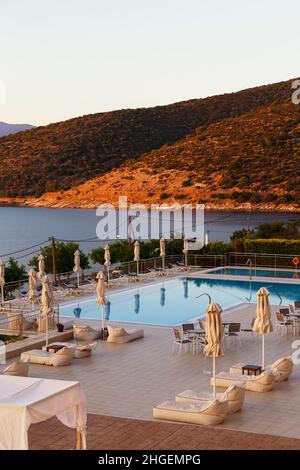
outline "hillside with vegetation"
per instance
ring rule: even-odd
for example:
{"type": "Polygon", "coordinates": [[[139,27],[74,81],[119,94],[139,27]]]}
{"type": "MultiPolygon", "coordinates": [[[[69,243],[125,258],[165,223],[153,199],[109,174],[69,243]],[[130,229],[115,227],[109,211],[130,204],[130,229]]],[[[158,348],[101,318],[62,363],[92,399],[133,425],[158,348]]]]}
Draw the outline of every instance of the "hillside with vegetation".
{"type": "Polygon", "coordinates": [[[127,195],[129,203],[137,202],[148,204],[160,202],[195,203],[204,203],[207,208],[217,208],[230,209],[234,208],[270,210],[274,208],[296,210],[300,208],[300,110],[287,100],[286,102],[273,104],[245,114],[241,117],[227,119],[203,128],[199,128],[191,135],[172,145],[165,145],[161,148],[145,154],[135,161],[129,160],[118,168],[97,177],[68,191],[46,194],[37,200],[35,204],[56,207],[94,207],[100,203],[111,202],[117,204],[119,195],[127,195]]]}
{"type": "Polygon", "coordinates": [[[117,202],[119,195],[127,195],[130,201],[148,203],[163,201],[205,203],[214,207],[228,208],[245,204],[295,208],[299,207],[300,109],[290,102],[291,80],[234,93],[150,108],[122,110],[85,116],[0,138],[0,198],[22,198],[24,204],[60,207],[94,207],[103,202],[117,202]]]}

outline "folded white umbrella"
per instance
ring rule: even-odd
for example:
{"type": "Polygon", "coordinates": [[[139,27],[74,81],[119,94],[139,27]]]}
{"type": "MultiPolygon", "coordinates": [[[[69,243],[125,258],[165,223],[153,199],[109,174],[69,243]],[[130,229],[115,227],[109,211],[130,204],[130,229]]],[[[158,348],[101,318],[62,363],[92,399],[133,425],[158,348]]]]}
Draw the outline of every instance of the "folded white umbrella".
{"type": "Polygon", "coordinates": [[[134,244],[134,261],[138,262],[137,263],[137,275],[139,275],[139,269],[140,253],[140,245],[138,240],[136,240],[134,244]]]}
{"type": "Polygon", "coordinates": [[[205,335],[206,343],[203,352],[205,356],[213,358],[213,398],[216,399],[216,377],[215,358],[223,354],[222,340],[223,328],[221,319],[221,315],[222,309],[220,305],[216,303],[210,303],[206,309],[205,335]]]}
{"type": "Polygon", "coordinates": [[[104,317],[105,311],[104,306],[107,305],[108,301],[105,295],[105,278],[103,272],[99,272],[97,276],[98,281],[96,290],[97,292],[97,296],[96,303],[100,305],[101,306],[102,316],[102,329],[104,332],[104,317]]]}
{"type": "Polygon", "coordinates": [[[28,273],[29,283],[28,298],[31,303],[32,301],[32,306],[34,309],[34,304],[38,297],[37,288],[38,281],[38,277],[36,271],[33,269],[31,269],[28,273]]]}
{"type": "Polygon", "coordinates": [[[45,264],[44,257],[43,255],[39,255],[38,260],[38,276],[41,281],[42,281],[43,277],[46,275],[45,270],[45,264]]]}
{"type": "Polygon", "coordinates": [[[104,261],[105,259],[104,265],[106,266],[107,270],[107,279],[109,285],[109,266],[111,265],[110,248],[108,244],[104,246],[104,261]]]}
{"type": "Polygon", "coordinates": [[[265,349],[264,334],[273,332],[273,326],[271,320],[271,309],[269,301],[269,296],[270,294],[267,288],[261,287],[257,293],[258,299],[256,311],[256,318],[254,322],[252,330],[257,333],[262,334],[262,370],[265,366],[265,349]]]}
{"type": "Polygon", "coordinates": [[[53,295],[52,286],[50,280],[46,274],[42,279],[42,285],[41,306],[41,311],[46,321],[46,348],[48,345],[48,317],[52,315],[53,295]]]}
{"type": "Polygon", "coordinates": [[[1,259],[0,262],[0,280],[1,294],[1,298],[2,304],[4,301],[4,294],[5,276],[5,265],[3,261],[1,259]]]}
{"type": "Polygon", "coordinates": [[[184,238],[183,249],[183,253],[185,257],[185,266],[187,266],[187,257],[189,249],[188,240],[189,239],[184,238]]]}
{"type": "Polygon", "coordinates": [[[78,288],[80,283],[80,279],[79,277],[81,272],[80,259],[80,251],[78,250],[76,250],[74,254],[74,266],[73,271],[78,274],[77,275],[78,286],[78,288]]]}
{"type": "Polygon", "coordinates": [[[165,269],[165,260],[166,250],[165,239],[162,237],[160,240],[160,256],[162,259],[162,264],[163,272],[165,269]]]}

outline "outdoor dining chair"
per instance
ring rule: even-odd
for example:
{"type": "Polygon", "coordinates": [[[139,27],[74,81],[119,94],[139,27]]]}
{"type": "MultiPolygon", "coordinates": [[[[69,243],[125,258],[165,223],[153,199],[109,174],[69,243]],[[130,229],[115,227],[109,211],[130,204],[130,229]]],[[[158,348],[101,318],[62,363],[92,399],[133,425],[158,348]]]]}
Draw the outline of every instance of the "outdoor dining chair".
{"type": "Polygon", "coordinates": [[[186,353],[189,349],[189,345],[193,345],[193,341],[190,339],[184,336],[180,330],[175,328],[173,328],[174,339],[173,346],[173,353],[175,352],[175,348],[178,347],[179,351],[179,356],[181,353],[183,345],[186,353]]]}
{"type": "Polygon", "coordinates": [[[281,334],[284,335],[288,333],[288,328],[291,327],[294,329],[294,326],[293,321],[289,320],[286,315],[285,315],[280,312],[276,312],[276,322],[275,331],[277,334],[279,330],[281,330],[281,334]]]}
{"type": "Polygon", "coordinates": [[[241,334],[240,336],[241,328],[241,324],[239,323],[229,323],[227,327],[228,328],[224,330],[224,335],[225,339],[227,338],[228,349],[230,346],[232,339],[234,340],[234,346],[236,347],[237,340],[239,341],[240,347],[241,345],[241,334]]]}

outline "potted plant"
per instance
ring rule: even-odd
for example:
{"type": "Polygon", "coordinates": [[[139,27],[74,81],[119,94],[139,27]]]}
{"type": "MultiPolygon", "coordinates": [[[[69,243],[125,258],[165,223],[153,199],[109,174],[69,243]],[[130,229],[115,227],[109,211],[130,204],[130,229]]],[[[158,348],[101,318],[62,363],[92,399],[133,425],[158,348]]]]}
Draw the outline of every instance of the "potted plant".
{"type": "Polygon", "coordinates": [[[61,323],[57,323],[57,331],[59,332],[63,332],[64,330],[64,325],[61,323]]]}

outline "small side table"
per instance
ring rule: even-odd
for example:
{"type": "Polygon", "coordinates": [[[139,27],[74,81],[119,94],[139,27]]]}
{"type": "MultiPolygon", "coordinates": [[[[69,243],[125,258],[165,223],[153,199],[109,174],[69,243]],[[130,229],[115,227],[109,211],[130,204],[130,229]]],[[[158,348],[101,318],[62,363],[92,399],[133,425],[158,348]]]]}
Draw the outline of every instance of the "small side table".
{"type": "Polygon", "coordinates": [[[262,367],[260,366],[249,364],[247,364],[242,367],[242,373],[244,376],[246,372],[246,375],[260,375],[262,372],[262,367]]]}

